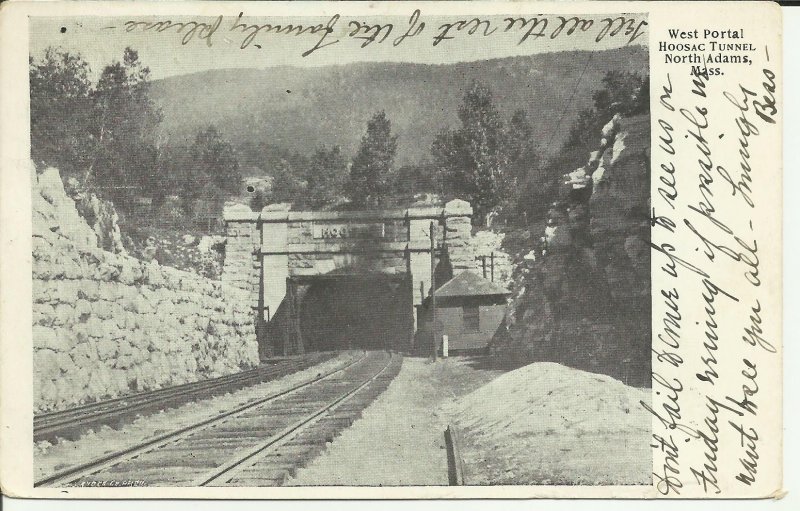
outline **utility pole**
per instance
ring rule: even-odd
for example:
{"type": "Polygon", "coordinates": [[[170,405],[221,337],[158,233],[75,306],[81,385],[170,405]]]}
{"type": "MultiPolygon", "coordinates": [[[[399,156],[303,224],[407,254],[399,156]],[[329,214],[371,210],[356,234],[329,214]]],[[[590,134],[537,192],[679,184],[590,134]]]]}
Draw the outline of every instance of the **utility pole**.
{"type": "Polygon", "coordinates": [[[260,263],[258,297],[256,331],[256,335],[260,356],[268,357],[272,357],[270,341],[267,337],[267,321],[264,316],[265,303],[264,296],[264,257],[260,252],[261,247],[259,247],[258,259],[260,263]]]}
{"type": "Polygon", "coordinates": [[[491,281],[494,281],[494,274],[495,262],[494,264],[495,257],[495,253],[493,252],[489,255],[484,255],[476,256],[475,260],[480,260],[482,264],[482,269],[483,277],[487,279],[487,258],[491,259],[490,260],[491,272],[491,281]]]}
{"type": "Polygon", "coordinates": [[[487,274],[486,257],[485,255],[475,256],[475,260],[480,260],[482,264],[482,272],[483,278],[487,278],[487,274]]]}
{"type": "Polygon", "coordinates": [[[272,346],[267,334],[268,330],[268,320],[264,319],[265,297],[264,299],[265,287],[264,277],[265,277],[263,246],[263,225],[260,216],[256,226],[259,236],[259,243],[257,251],[254,255],[257,259],[259,263],[259,279],[258,292],[257,315],[255,328],[259,354],[259,358],[263,355],[266,359],[274,355],[272,346]]]}
{"type": "Polygon", "coordinates": [[[430,299],[431,311],[432,353],[432,358],[435,363],[437,359],[437,345],[436,322],[435,289],[436,291],[435,278],[435,268],[436,264],[435,255],[435,229],[434,222],[430,221],[430,228],[431,256],[431,292],[430,299]]]}

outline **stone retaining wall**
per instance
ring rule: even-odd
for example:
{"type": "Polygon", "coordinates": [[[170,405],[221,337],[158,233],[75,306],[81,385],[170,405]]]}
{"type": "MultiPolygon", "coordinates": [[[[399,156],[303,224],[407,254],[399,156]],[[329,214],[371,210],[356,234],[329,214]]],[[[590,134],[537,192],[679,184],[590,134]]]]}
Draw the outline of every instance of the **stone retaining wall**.
{"type": "Polygon", "coordinates": [[[58,171],[52,168],[33,175],[33,355],[35,412],[59,409],[85,402],[233,373],[258,364],[258,353],[252,314],[242,290],[194,274],[99,249],[97,235],[77,212],[74,202],[65,194],[58,171]]]}

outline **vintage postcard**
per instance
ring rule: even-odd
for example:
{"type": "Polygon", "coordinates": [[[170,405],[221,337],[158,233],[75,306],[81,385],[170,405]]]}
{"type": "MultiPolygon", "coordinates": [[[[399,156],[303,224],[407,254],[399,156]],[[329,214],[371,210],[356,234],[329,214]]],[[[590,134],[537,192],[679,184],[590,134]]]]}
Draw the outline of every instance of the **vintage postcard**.
{"type": "Polygon", "coordinates": [[[10,2],[0,5],[2,280],[0,482],[6,495],[45,498],[703,498],[775,498],[782,491],[782,65],[780,8],[773,3],[646,2],[10,2]]]}

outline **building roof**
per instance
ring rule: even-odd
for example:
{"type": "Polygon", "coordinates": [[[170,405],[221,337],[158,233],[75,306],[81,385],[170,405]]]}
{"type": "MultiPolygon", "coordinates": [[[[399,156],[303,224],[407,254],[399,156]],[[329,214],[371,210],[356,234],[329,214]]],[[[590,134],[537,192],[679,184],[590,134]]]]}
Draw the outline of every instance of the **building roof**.
{"type": "Polygon", "coordinates": [[[436,298],[455,297],[498,296],[497,295],[507,296],[511,293],[504,287],[496,283],[482,277],[470,271],[463,271],[437,289],[436,294],[436,298]]]}

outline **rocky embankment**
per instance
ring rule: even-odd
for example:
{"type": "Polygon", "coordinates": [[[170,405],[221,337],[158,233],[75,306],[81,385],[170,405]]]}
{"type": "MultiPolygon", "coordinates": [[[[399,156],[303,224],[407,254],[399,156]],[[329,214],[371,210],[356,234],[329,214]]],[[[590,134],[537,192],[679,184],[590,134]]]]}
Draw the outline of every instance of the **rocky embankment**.
{"type": "Polygon", "coordinates": [[[651,323],[649,225],[649,182],[650,144],[649,117],[645,115],[626,117],[615,115],[598,134],[597,150],[591,153],[585,165],[564,176],[558,201],[552,205],[540,248],[526,257],[515,286],[517,290],[506,318],[506,328],[493,340],[492,351],[504,360],[516,364],[534,361],[552,361],[586,370],[608,374],[632,385],[649,385],[651,323]]]}
{"type": "Polygon", "coordinates": [[[74,206],[82,218],[96,234],[99,248],[117,254],[127,254],[119,226],[119,216],[113,204],[109,201],[101,199],[94,193],[89,192],[81,186],[76,178],[71,177],[66,180],[64,188],[68,197],[74,202],[74,206]]]}
{"type": "Polygon", "coordinates": [[[75,201],[66,194],[58,170],[50,168],[40,172],[33,171],[33,221],[32,225],[34,406],[36,411],[57,409],[84,402],[231,373],[259,363],[252,315],[241,291],[195,274],[130,257],[101,237],[78,212],[75,201]],[[104,250],[103,246],[120,253],[104,250]]]}

